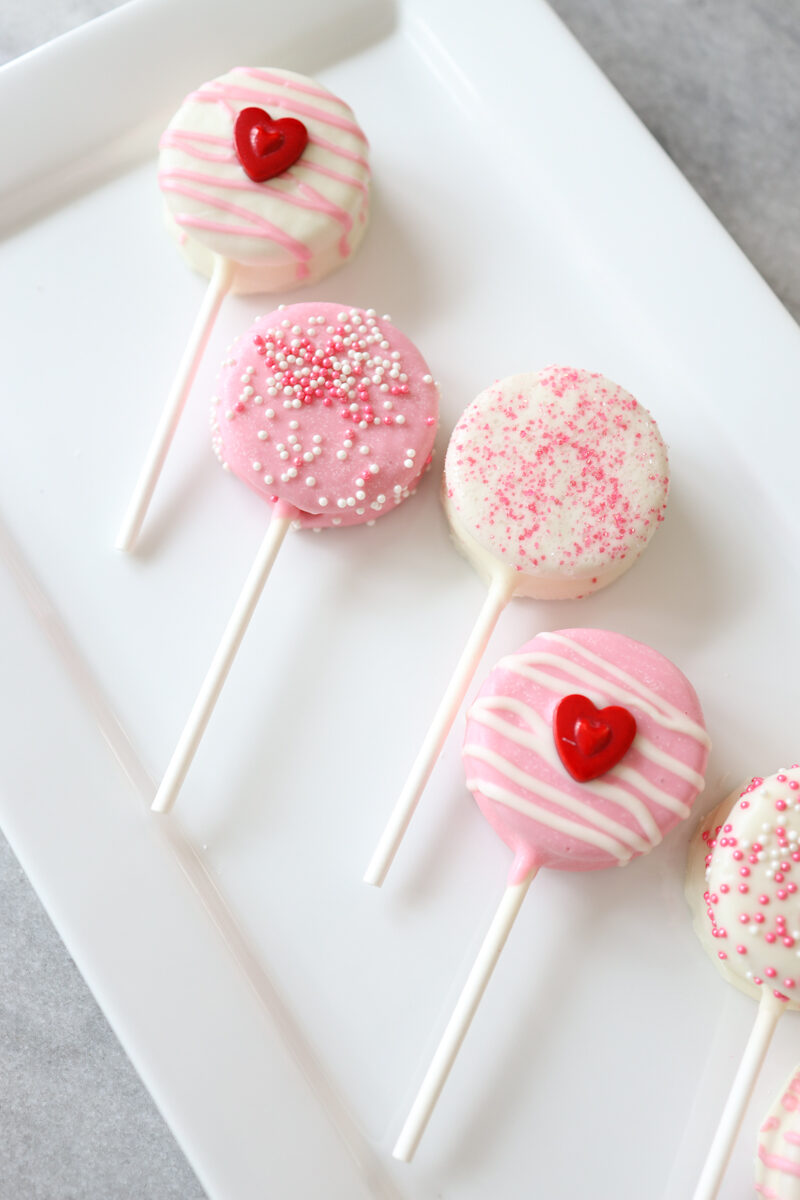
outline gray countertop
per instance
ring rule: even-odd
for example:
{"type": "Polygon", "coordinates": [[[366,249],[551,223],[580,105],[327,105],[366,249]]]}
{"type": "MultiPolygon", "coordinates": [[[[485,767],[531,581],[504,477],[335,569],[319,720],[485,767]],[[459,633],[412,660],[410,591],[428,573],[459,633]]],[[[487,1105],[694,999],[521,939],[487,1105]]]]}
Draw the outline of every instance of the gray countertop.
{"type": "MultiPolygon", "coordinates": [[[[800,317],[800,163],[795,136],[800,123],[800,4],[770,0],[550,0],[556,10],[724,224],[795,317],[800,317]]],[[[0,838],[0,1128],[0,1200],[199,1200],[204,1194],[65,950],[6,843],[0,838]]],[[[57,9],[39,0],[11,2],[0,31],[0,63],[114,6],[113,0],[62,0],[57,9]]]]}

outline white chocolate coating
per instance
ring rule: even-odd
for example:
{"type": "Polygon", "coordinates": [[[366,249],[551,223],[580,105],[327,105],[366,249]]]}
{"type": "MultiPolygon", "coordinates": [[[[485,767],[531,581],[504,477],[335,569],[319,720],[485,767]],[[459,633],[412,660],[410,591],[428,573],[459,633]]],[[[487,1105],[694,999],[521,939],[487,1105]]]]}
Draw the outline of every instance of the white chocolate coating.
{"type": "Polygon", "coordinates": [[[726,981],[757,1000],[767,987],[790,1008],[800,1008],[800,768],[793,766],[765,779],[756,776],[744,790],[737,790],[706,817],[690,845],[686,892],[700,942],[726,981]]]}
{"type": "Polygon", "coordinates": [[[505,571],[515,576],[515,594],[545,599],[579,598],[609,584],[630,567],[648,543],[663,517],[668,489],[667,452],[655,421],[630,394],[600,375],[565,367],[552,367],[540,372],[509,377],[487,388],[466,410],[451,435],[445,463],[444,506],[457,545],[485,579],[505,571]]]}
{"type": "Polygon", "coordinates": [[[349,107],[317,82],[299,74],[283,70],[239,67],[191,92],[162,135],[159,180],[164,198],[166,225],[191,267],[210,276],[215,254],[237,263],[234,290],[270,292],[316,282],[344,262],[357,248],[366,227],[370,177],[367,142],[349,107]],[[247,107],[261,108],[275,120],[291,117],[304,122],[310,139],[298,162],[262,184],[249,178],[236,155],[233,131],[238,112],[247,107]]]}

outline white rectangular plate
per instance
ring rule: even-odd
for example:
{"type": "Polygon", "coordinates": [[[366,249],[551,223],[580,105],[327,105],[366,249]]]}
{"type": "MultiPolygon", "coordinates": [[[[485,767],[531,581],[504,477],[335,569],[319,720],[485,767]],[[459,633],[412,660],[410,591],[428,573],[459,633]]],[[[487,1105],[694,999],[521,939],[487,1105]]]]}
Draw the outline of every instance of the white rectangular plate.
{"type": "MultiPolygon", "coordinates": [[[[719,225],[543,3],[450,6],[443,0],[405,0],[398,9],[355,1],[227,4],[223,28],[212,0],[140,0],[0,72],[0,107],[28,115],[0,132],[8,190],[1,206],[5,418],[0,486],[3,697],[0,817],[11,841],[69,948],[213,1200],[269,1196],[473,1200],[520,1195],[684,1199],[690,1193],[756,1008],[720,980],[696,944],[681,889],[688,827],[624,871],[537,878],[413,1166],[394,1164],[390,1147],[502,889],[509,860],[466,794],[454,732],[383,892],[364,888],[361,875],[484,592],[449,544],[436,484],[448,433],[466,403],[493,378],[559,361],[604,371],[653,410],[671,447],[673,485],[669,518],[641,563],[610,589],[578,603],[515,603],[503,617],[480,672],[542,627],[607,626],[656,645],[695,682],[715,745],[704,808],[747,773],[768,773],[797,758],[797,484],[799,331],[719,225]],[[208,451],[206,404],[225,347],[270,301],[227,299],[158,491],[139,557],[115,555],[112,541],[204,284],[185,270],[162,231],[152,152],[160,125],[191,85],[246,60],[311,71],[350,101],[372,140],[375,184],[372,224],[358,257],[316,289],[317,298],[379,308],[418,343],[441,384],[443,408],[437,465],[412,501],[373,528],[291,537],[284,547],[173,818],[152,819],[146,809],[263,531],[267,509],[219,469],[208,451]]],[[[748,1188],[757,1120],[798,1055],[795,1019],[780,1026],[722,1193],[732,1199],[748,1188]]]]}

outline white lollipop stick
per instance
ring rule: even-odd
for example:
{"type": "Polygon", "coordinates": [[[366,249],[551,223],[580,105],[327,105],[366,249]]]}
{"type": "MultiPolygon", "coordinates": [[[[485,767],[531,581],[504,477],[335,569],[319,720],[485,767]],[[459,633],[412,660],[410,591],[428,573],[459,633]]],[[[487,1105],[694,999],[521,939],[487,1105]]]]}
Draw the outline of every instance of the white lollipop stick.
{"type": "Polygon", "coordinates": [[[714,1200],[718,1192],[747,1106],[777,1023],[785,1008],[785,1003],[775,998],[770,991],[765,991],[761,998],[755,1023],[747,1044],[694,1195],[694,1200],[714,1200]]]}
{"type": "Polygon", "coordinates": [[[402,1162],[410,1162],[413,1157],[494,969],[531,883],[538,871],[536,867],[522,881],[508,886],[482,945],[395,1146],[393,1156],[402,1162]]]}
{"type": "Polygon", "coordinates": [[[423,792],[498,619],[513,593],[515,581],[513,573],[498,571],[492,579],[488,595],[431,724],[403,789],[398,799],[364,876],[364,882],[374,886],[382,885],[423,792]]]}
{"type": "Polygon", "coordinates": [[[297,515],[297,510],[282,502],[275,505],[270,523],[191,712],[177,745],[152,805],[152,811],[165,814],[172,808],[188,771],[277,555],[292,521],[297,515]]]}
{"type": "Polygon", "coordinates": [[[236,268],[233,261],[215,254],[213,271],[154,436],[144,462],[116,542],[116,549],[129,552],[137,539],[198,367],[222,302],[232,283],[236,268]]]}

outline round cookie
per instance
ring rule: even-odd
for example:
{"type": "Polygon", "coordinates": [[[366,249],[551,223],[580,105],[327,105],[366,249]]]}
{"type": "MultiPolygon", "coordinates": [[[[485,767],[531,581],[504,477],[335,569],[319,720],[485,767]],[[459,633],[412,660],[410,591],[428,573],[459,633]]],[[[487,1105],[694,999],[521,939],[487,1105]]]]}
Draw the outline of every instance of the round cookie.
{"type": "Polygon", "coordinates": [[[483,391],[466,410],[453,431],[446,455],[443,500],[455,542],[483,577],[491,579],[504,570],[514,578],[514,594],[543,599],[579,598],[609,584],[636,561],[663,518],[668,493],[668,464],[666,448],[654,419],[629,393],[599,374],[555,365],[537,373],[520,374],[503,379],[483,391]]]}
{"type": "Polygon", "coordinates": [[[468,785],[485,817],[515,854],[511,882],[521,880],[538,867],[583,871],[621,864],[652,849],[679,820],[686,818],[702,785],[710,744],[696,692],[681,671],[656,650],[617,633],[591,629],[571,629],[539,634],[516,653],[501,660],[487,678],[468,714],[463,753],[468,785]]]}
{"type": "Polygon", "coordinates": [[[298,509],[301,524],[315,528],[369,523],[398,506],[413,491],[431,459],[438,418],[438,391],[425,360],[408,338],[372,310],[360,310],[322,301],[281,307],[260,319],[234,344],[222,368],[212,408],[212,443],[220,462],[272,503],[282,501],[298,509]]]}
{"type": "Polygon", "coordinates": [[[691,842],[686,895],[694,916],[694,926],[702,945],[726,980],[758,1000],[767,988],[790,1008],[800,1008],[800,783],[800,766],[794,765],[766,778],[754,777],[744,789],[735,792],[706,817],[691,842]]]}
{"type": "Polygon", "coordinates": [[[370,175],[367,140],[348,105],[317,82],[294,72],[273,68],[238,67],[190,92],[160,139],[159,183],[164,199],[166,225],[191,267],[211,276],[215,254],[237,264],[233,287],[237,291],[276,291],[317,281],[347,260],[361,241],[368,216],[370,175]],[[283,168],[271,176],[259,179],[258,162],[283,168]],[[297,133],[298,124],[305,128],[307,142],[297,133]]]}

